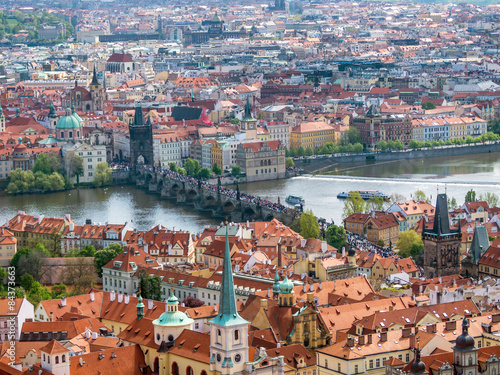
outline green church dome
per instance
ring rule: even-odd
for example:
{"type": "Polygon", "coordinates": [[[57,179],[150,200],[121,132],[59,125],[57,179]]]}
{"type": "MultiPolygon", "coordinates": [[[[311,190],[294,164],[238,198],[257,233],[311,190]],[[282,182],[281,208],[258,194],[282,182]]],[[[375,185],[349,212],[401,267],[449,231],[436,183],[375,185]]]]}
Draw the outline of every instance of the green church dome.
{"type": "Polygon", "coordinates": [[[81,128],[81,125],[77,118],[71,114],[71,110],[72,109],[68,108],[66,110],[66,114],[59,119],[57,123],[56,129],[60,130],[65,129],[72,129],[81,128]]]}
{"type": "Polygon", "coordinates": [[[292,281],[289,280],[287,276],[286,275],[284,279],[280,284],[280,291],[283,293],[291,293],[293,290],[294,285],[292,281]]]}

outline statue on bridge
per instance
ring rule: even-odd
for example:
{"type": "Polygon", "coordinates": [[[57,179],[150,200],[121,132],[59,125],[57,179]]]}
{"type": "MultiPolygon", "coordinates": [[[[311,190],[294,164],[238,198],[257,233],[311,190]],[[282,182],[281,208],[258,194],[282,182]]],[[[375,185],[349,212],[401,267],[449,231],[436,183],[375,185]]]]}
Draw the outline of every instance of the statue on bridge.
{"type": "Polygon", "coordinates": [[[238,182],[236,185],[236,198],[239,202],[241,200],[239,186],[238,182]]]}
{"type": "Polygon", "coordinates": [[[196,181],[198,181],[198,188],[202,189],[201,188],[201,179],[200,178],[196,181]]]}

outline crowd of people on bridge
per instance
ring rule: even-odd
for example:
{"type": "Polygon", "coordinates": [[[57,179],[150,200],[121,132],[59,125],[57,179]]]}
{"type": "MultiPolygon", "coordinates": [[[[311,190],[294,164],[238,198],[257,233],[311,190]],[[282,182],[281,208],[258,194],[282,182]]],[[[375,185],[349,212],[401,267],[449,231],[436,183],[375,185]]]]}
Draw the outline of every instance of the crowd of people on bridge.
{"type": "Polygon", "coordinates": [[[228,196],[235,199],[239,199],[246,202],[249,202],[261,207],[265,207],[281,213],[290,213],[291,209],[284,205],[266,200],[259,197],[244,193],[239,193],[239,191],[231,188],[224,187],[218,184],[211,184],[207,181],[202,180],[178,173],[174,171],[156,166],[144,165],[143,168],[151,172],[160,173],[165,177],[193,185],[215,192],[219,191],[220,194],[228,196]]]}
{"type": "Polygon", "coordinates": [[[397,255],[391,250],[390,246],[386,248],[378,246],[369,242],[366,238],[362,238],[358,235],[354,233],[348,233],[348,237],[347,240],[349,244],[355,248],[363,251],[367,251],[375,253],[383,257],[391,257],[397,255]]]}

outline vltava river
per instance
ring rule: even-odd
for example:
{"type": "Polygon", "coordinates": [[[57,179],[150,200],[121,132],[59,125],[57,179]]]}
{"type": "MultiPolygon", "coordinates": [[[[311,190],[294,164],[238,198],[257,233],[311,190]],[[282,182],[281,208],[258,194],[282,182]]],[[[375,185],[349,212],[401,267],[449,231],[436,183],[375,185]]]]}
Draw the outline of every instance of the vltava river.
{"type": "MultiPolygon", "coordinates": [[[[388,195],[398,193],[410,198],[416,189],[420,189],[435,199],[437,190],[444,193],[446,184],[447,193],[456,198],[458,203],[462,204],[467,190],[474,189],[478,195],[485,192],[493,192],[500,196],[500,153],[456,157],[407,160],[369,165],[344,165],[340,168],[334,167],[320,175],[307,175],[285,180],[260,182],[240,185],[242,191],[276,201],[280,198],[282,203],[289,194],[304,196],[306,208],[310,208],[318,216],[340,223],[344,202],[336,197],[339,192],[354,190],[378,190],[388,195]]],[[[8,196],[0,196],[0,224],[4,223],[21,209],[31,214],[37,213],[52,216],[60,217],[67,213],[79,224],[83,224],[87,218],[95,222],[123,223],[127,221],[139,229],[148,229],[156,224],[161,224],[169,228],[183,229],[196,232],[202,231],[204,226],[218,224],[218,220],[194,212],[166,201],[130,186],[99,189],[82,189],[44,195],[8,196]]]]}

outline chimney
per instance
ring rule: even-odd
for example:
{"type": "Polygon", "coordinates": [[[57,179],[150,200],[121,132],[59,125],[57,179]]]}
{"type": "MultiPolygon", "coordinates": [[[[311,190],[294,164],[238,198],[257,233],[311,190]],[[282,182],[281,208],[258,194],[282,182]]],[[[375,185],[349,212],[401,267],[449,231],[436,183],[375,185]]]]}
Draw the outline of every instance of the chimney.
{"type": "Polygon", "coordinates": [[[130,300],[129,296],[127,295],[124,296],[125,304],[129,304],[130,300]]]}
{"type": "Polygon", "coordinates": [[[321,280],[318,284],[319,291],[320,290],[322,290],[322,285],[321,280]]]}
{"type": "Polygon", "coordinates": [[[347,340],[347,346],[351,348],[352,347],[354,347],[354,337],[348,337],[347,340]]]}
{"type": "Polygon", "coordinates": [[[321,250],[324,254],[327,250],[327,242],[325,241],[321,241],[321,250]]]}
{"type": "Polygon", "coordinates": [[[447,321],[446,324],[446,331],[452,331],[456,330],[456,321],[447,321]]]}
{"type": "Polygon", "coordinates": [[[427,327],[427,332],[430,333],[434,333],[435,335],[436,331],[436,324],[428,324],[427,327]]]}
{"type": "Polygon", "coordinates": [[[93,290],[90,294],[90,299],[91,301],[95,301],[95,296],[93,290]]]}
{"type": "Polygon", "coordinates": [[[500,322],[500,314],[493,314],[492,317],[492,323],[496,323],[500,322]]]}
{"type": "Polygon", "coordinates": [[[268,307],[268,300],[266,298],[262,298],[261,301],[261,308],[263,309],[267,309],[268,307]]]}
{"type": "Polygon", "coordinates": [[[115,301],[116,296],[114,291],[113,289],[110,293],[110,301],[113,302],[115,301]]]}
{"type": "Polygon", "coordinates": [[[53,317],[53,313],[51,310],[50,315],[50,320],[51,322],[54,321],[53,317]]]}
{"type": "Polygon", "coordinates": [[[359,346],[365,345],[365,336],[363,335],[364,336],[360,336],[358,340],[359,346]]]}
{"type": "Polygon", "coordinates": [[[278,253],[278,267],[281,268],[282,266],[282,251],[281,240],[279,240],[278,243],[277,247],[278,253]]]}
{"type": "Polygon", "coordinates": [[[311,283],[310,286],[310,291],[313,292],[314,292],[314,284],[311,283]]]}
{"type": "Polygon", "coordinates": [[[315,297],[313,292],[309,292],[308,294],[307,292],[307,301],[310,303],[312,303],[315,297]]]}
{"type": "Polygon", "coordinates": [[[145,251],[148,255],[149,254],[148,247],[148,245],[146,244],[144,244],[144,253],[145,251]]]}
{"type": "Polygon", "coordinates": [[[271,291],[268,287],[267,292],[267,298],[270,298],[271,296],[271,291]]]}
{"type": "Polygon", "coordinates": [[[123,301],[123,294],[119,293],[118,296],[118,303],[122,303],[123,301]]]}
{"type": "Polygon", "coordinates": [[[72,222],[69,223],[69,228],[70,232],[73,232],[74,230],[74,223],[72,222]]]}
{"type": "Polygon", "coordinates": [[[346,254],[346,250],[344,245],[342,248],[342,258],[345,258],[346,254]]]}
{"type": "Polygon", "coordinates": [[[387,340],[387,331],[383,332],[381,332],[380,335],[380,342],[386,342],[387,340]]]}
{"type": "Polygon", "coordinates": [[[372,344],[372,335],[370,334],[368,335],[367,336],[367,344],[370,344],[368,345],[372,344]]]}
{"type": "Polygon", "coordinates": [[[303,286],[303,292],[306,293],[307,291],[307,283],[304,283],[303,286]]]}
{"type": "Polygon", "coordinates": [[[99,337],[98,336],[97,332],[92,332],[92,339],[95,340],[99,337]]]}
{"type": "Polygon", "coordinates": [[[65,307],[66,305],[66,297],[62,297],[61,300],[61,306],[65,307]]]}
{"type": "Polygon", "coordinates": [[[149,299],[148,302],[148,310],[152,310],[153,308],[153,306],[154,304],[152,299],[149,299]]]}
{"type": "Polygon", "coordinates": [[[411,332],[411,327],[407,327],[402,330],[402,337],[404,338],[408,338],[410,336],[411,332]]]}
{"type": "Polygon", "coordinates": [[[301,241],[301,248],[305,248],[307,241],[306,239],[302,238],[301,241]]]}

